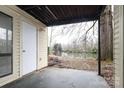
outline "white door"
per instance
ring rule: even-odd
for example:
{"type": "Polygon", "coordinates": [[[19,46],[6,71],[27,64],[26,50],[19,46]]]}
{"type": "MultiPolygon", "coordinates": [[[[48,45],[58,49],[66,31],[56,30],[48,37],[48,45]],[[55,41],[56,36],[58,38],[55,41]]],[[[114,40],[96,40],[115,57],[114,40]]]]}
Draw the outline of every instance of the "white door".
{"type": "Polygon", "coordinates": [[[23,22],[22,24],[23,36],[23,52],[22,50],[23,54],[23,67],[22,70],[23,68],[22,75],[24,75],[33,71],[36,70],[36,27],[33,26],[27,23],[23,22]]]}

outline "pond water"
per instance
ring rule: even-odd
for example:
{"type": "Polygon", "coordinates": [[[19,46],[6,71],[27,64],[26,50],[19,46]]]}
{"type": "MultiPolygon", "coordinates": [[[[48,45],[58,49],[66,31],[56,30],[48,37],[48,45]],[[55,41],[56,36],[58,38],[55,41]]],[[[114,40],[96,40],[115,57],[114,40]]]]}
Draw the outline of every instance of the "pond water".
{"type": "Polygon", "coordinates": [[[83,53],[85,52],[81,53],[73,53],[63,52],[62,55],[62,57],[67,57],[74,58],[87,59],[96,59],[97,58],[97,54],[95,53],[83,53]]]}

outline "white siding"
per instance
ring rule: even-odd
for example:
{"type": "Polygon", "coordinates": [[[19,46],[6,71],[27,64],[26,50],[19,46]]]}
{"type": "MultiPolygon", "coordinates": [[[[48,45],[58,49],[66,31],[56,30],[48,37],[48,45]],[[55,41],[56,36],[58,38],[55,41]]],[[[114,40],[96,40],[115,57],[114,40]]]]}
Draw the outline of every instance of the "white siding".
{"type": "Polygon", "coordinates": [[[39,52],[38,61],[39,59],[38,63],[39,61],[38,65],[38,69],[45,67],[48,65],[48,60],[47,51],[47,47],[48,41],[47,43],[48,39],[47,41],[48,35],[47,37],[48,32],[47,34],[47,28],[43,29],[40,29],[39,32],[38,36],[39,38],[38,37],[39,41],[38,39],[39,45],[39,52]]]}
{"type": "MultiPolygon", "coordinates": [[[[44,52],[38,52],[40,53],[37,56],[39,56],[39,55],[43,57],[42,60],[42,62],[39,61],[38,57],[37,57],[37,68],[40,69],[45,66],[47,66],[47,42],[46,44],[47,40],[47,31],[46,26],[31,16],[29,15],[25,12],[15,6],[0,6],[0,11],[4,13],[13,17],[13,74],[2,78],[0,78],[0,86],[1,86],[8,83],[21,77],[22,75],[22,42],[23,44],[22,39],[22,31],[21,26],[23,21],[27,22],[37,27],[37,29],[40,28],[44,29],[43,33],[41,30],[37,30],[37,33],[41,32],[40,33],[40,35],[38,34],[41,38],[39,39],[41,44],[37,44],[41,47],[40,51],[46,51],[44,52]]],[[[39,51],[38,49],[37,51],[39,51]]]]}
{"type": "Polygon", "coordinates": [[[115,66],[115,87],[123,87],[123,6],[114,6],[114,25],[113,40],[113,49],[114,57],[113,55],[115,66]]]}
{"type": "Polygon", "coordinates": [[[13,74],[2,78],[0,78],[0,86],[5,84],[18,78],[19,78],[19,70],[20,56],[20,49],[19,51],[20,47],[20,39],[19,41],[20,37],[20,29],[19,31],[20,27],[20,23],[18,22],[20,22],[19,17],[19,15],[15,12],[11,10],[4,6],[0,6],[0,11],[9,15],[13,17],[13,74]]]}

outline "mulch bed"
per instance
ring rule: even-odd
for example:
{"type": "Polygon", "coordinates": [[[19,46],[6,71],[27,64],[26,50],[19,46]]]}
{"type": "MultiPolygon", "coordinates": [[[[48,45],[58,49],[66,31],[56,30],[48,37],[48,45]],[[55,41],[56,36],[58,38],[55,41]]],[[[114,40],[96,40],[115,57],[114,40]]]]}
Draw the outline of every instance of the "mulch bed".
{"type": "Polygon", "coordinates": [[[106,62],[104,61],[102,65],[102,74],[105,79],[111,88],[114,88],[115,86],[115,81],[114,74],[115,76],[114,69],[114,65],[111,61],[111,64],[110,62],[106,62]]]}

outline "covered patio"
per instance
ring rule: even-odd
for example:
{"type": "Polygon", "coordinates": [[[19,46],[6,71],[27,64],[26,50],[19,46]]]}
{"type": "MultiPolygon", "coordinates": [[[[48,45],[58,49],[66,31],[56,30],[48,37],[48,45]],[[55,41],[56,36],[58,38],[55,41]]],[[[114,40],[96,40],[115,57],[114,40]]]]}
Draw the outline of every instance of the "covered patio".
{"type": "MultiPolygon", "coordinates": [[[[74,23],[91,21],[98,20],[98,73],[93,72],[89,71],[83,71],[71,69],[57,68],[51,67],[47,67],[45,68],[40,65],[41,63],[43,64],[46,60],[43,59],[46,58],[47,60],[47,56],[45,55],[43,55],[44,51],[47,51],[47,48],[45,47],[44,46],[42,50],[42,52],[39,48],[43,46],[37,46],[42,53],[43,54],[41,55],[38,54],[39,52],[37,54],[38,57],[36,57],[37,63],[36,61],[36,66],[43,67],[38,69],[34,70],[34,72],[26,74],[21,76],[20,73],[22,72],[23,68],[21,70],[20,59],[19,60],[18,69],[18,76],[15,81],[12,82],[3,86],[4,87],[9,88],[13,87],[18,88],[18,87],[23,88],[33,88],[35,87],[40,88],[47,87],[45,88],[59,87],[63,88],[64,87],[71,87],[69,88],[76,87],[85,88],[92,87],[97,88],[102,87],[106,88],[109,87],[105,80],[101,77],[101,69],[100,50],[100,16],[101,12],[105,9],[105,6],[103,5],[82,5],[76,6],[62,5],[35,5],[37,6],[31,5],[17,5],[18,8],[24,11],[33,17],[32,19],[34,18],[42,23],[46,26],[54,26],[66,24],[74,23]],[[38,63],[39,61],[39,64],[37,64],[38,63]]],[[[42,34],[41,38],[43,35],[48,36],[47,35],[44,30],[42,32],[38,32],[42,34]]],[[[43,40],[47,38],[42,38],[43,43],[42,45],[48,40],[44,41],[43,40]]],[[[29,68],[31,65],[32,64],[28,64],[29,68]]],[[[19,57],[20,58],[20,51],[19,53],[19,57]]],[[[24,52],[26,51],[21,51],[24,52]]]]}
{"type": "Polygon", "coordinates": [[[69,69],[59,68],[49,67],[47,68],[46,68],[42,70],[35,72],[32,73],[26,76],[25,76],[22,78],[11,83],[4,86],[2,87],[9,88],[109,88],[108,84],[107,83],[102,77],[97,75],[97,73],[93,72],[84,71],[80,70],[69,69]]]}
{"type": "Polygon", "coordinates": [[[98,75],[101,75],[101,59],[100,61],[101,57],[100,52],[101,52],[100,47],[100,16],[102,12],[105,8],[107,6],[103,5],[44,5],[30,6],[18,5],[19,9],[20,8],[37,19],[43,23],[47,26],[54,26],[66,24],[76,23],[80,22],[84,22],[98,20],[98,75]]]}

